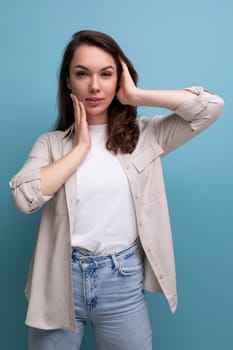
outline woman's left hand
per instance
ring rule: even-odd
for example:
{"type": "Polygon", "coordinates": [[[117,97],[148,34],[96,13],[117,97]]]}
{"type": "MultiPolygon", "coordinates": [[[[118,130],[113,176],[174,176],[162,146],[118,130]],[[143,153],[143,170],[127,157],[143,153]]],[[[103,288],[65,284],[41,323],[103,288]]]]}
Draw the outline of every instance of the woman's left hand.
{"type": "Polygon", "coordinates": [[[137,106],[137,95],[139,91],[139,90],[135,84],[131,76],[127,66],[125,62],[121,59],[120,59],[123,71],[120,80],[119,85],[119,89],[116,94],[116,96],[119,102],[124,105],[128,105],[137,106]]]}

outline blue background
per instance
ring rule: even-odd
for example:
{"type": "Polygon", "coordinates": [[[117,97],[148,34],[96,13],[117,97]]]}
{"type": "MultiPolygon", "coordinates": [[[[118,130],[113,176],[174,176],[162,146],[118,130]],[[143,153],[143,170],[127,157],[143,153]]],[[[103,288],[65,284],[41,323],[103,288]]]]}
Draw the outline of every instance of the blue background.
{"type": "MultiPolygon", "coordinates": [[[[18,213],[12,205],[8,182],[12,175],[19,170],[36,138],[51,127],[56,117],[57,73],[63,49],[73,33],[81,29],[93,29],[103,31],[113,36],[133,62],[140,76],[139,86],[143,88],[166,89],[177,89],[193,85],[203,85],[221,95],[226,103],[222,118],[196,139],[166,157],[163,162],[173,231],[177,270],[179,305],[175,316],[171,315],[164,296],[147,293],[153,331],[153,349],[206,350],[233,349],[233,343],[233,276],[232,181],[233,177],[232,154],[233,147],[232,74],[233,53],[232,46],[233,1],[200,0],[192,1],[181,0],[171,1],[160,0],[128,1],[93,0],[81,1],[42,0],[38,1],[26,0],[17,1],[1,0],[0,9],[0,36],[1,48],[0,63],[1,151],[0,211],[1,219],[0,251],[1,286],[0,291],[1,331],[1,348],[5,350],[25,350],[27,346],[27,328],[24,324],[26,308],[23,292],[39,219],[39,213],[29,216],[18,213]]],[[[90,327],[88,325],[82,349],[95,349],[90,327]]],[[[148,108],[141,108],[138,113],[150,115],[169,112],[148,108]]]]}

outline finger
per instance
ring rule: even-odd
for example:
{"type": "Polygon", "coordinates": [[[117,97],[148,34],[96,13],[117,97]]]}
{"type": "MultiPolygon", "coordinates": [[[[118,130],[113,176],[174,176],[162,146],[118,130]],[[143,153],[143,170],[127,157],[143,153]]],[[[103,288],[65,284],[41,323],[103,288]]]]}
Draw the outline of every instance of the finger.
{"type": "Polygon", "coordinates": [[[86,111],[84,105],[82,101],[79,101],[80,112],[81,120],[81,121],[85,121],[86,123],[86,111]]]}
{"type": "Polygon", "coordinates": [[[77,103],[79,102],[77,96],[73,93],[71,93],[70,96],[75,107],[76,107],[77,103]]]}
{"type": "Polygon", "coordinates": [[[77,98],[75,94],[71,93],[70,96],[71,97],[74,109],[74,111],[75,111],[77,103],[77,98]]]}
{"type": "Polygon", "coordinates": [[[122,66],[125,64],[125,61],[123,60],[121,56],[119,56],[119,60],[122,66]]]}
{"type": "Polygon", "coordinates": [[[79,103],[78,99],[76,95],[72,93],[73,94],[70,94],[71,99],[72,99],[74,110],[75,123],[78,123],[79,125],[80,121],[80,110],[79,103]]]}
{"type": "Polygon", "coordinates": [[[123,71],[126,72],[128,71],[128,67],[125,61],[119,56],[119,58],[122,68],[123,71]]]}
{"type": "Polygon", "coordinates": [[[121,83],[126,84],[129,86],[135,86],[135,84],[132,76],[131,75],[131,74],[127,65],[124,60],[120,58],[120,59],[122,66],[123,72],[122,76],[121,83]]]}

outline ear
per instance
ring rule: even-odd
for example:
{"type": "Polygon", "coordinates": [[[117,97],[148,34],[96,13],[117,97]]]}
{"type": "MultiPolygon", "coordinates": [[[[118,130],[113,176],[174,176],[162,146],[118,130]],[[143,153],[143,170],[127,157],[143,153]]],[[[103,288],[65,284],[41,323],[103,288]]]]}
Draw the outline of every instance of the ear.
{"type": "Polygon", "coordinates": [[[72,90],[70,85],[69,78],[68,76],[66,79],[66,82],[68,89],[72,90]]]}

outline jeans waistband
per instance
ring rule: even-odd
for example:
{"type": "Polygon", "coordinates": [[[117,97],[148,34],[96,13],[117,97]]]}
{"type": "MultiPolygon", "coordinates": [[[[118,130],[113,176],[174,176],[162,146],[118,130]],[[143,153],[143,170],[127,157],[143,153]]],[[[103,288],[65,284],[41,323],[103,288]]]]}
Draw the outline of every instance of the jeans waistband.
{"type": "Polygon", "coordinates": [[[73,263],[77,261],[77,260],[82,264],[86,264],[95,263],[96,266],[100,267],[113,264],[116,267],[118,267],[120,262],[127,257],[128,257],[134,253],[138,250],[140,254],[140,246],[138,240],[138,239],[134,242],[128,247],[118,252],[112,253],[108,255],[104,255],[96,254],[93,252],[88,251],[77,247],[73,247],[72,250],[72,261],[73,263]]]}

